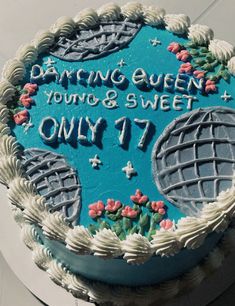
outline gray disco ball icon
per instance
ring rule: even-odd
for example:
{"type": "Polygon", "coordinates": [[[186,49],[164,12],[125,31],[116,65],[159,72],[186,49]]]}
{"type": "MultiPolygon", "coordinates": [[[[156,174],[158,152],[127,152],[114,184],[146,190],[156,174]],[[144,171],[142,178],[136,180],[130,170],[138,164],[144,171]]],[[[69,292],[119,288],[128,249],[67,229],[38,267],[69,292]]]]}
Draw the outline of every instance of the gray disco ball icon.
{"type": "Polygon", "coordinates": [[[178,207],[181,211],[190,216],[198,216],[203,206],[211,202],[215,201],[220,192],[232,186],[233,173],[235,168],[235,110],[224,107],[212,107],[208,108],[201,108],[185,114],[174,120],[164,131],[155,144],[152,155],[152,163],[154,179],[159,190],[169,201],[178,207]]]}

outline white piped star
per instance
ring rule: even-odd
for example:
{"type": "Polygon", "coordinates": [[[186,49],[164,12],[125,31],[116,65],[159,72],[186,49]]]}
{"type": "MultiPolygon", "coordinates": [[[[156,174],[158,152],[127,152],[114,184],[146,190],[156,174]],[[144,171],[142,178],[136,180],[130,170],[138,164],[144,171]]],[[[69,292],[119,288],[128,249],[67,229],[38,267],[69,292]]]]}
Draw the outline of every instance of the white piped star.
{"type": "Polygon", "coordinates": [[[48,67],[48,68],[54,65],[56,62],[49,57],[48,57],[47,61],[43,63],[48,67]]]}
{"type": "Polygon", "coordinates": [[[150,43],[153,44],[151,45],[155,47],[156,46],[161,45],[161,41],[156,38],[152,39],[150,39],[150,43]]]}
{"type": "Polygon", "coordinates": [[[122,171],[126,173],[126,177],[129,179],[131,179],[132,176],[137,174],[137,173],[133,167],[132,163],[129,161],[127,162],[127,166],[123,167],[122,170],[122,171]]]}
{"type": "Polygon", "coordinates": [[[123,66],[127,65],[123,58],[116,64],[120,67],[125,67],[123,66]]]}
{"type": "Polygon", "coordinates": [[[222,99],[226,102],[230,101],[232,98],[232,96],[228,94],[226,90],[225,90],[224,94],[221,96],[221,100],[222,99]]]}
{"type": "Polygon", "coordinates": [[[92,166],[92,168],[99,168],[99,165],[103,164],[102,163],[97,154],[93,157],[95,158],[91,158],[90,157],[89,162],[92,166]]]}
{"type": "Polygon", "coordinates": [[[23,132],[26,134],[27,134],[30,128],[34,127],[34,125],[31,120],[31,117],[30,120],[28,122],[24,122],[22,125],[24,128],[23,132]]]}

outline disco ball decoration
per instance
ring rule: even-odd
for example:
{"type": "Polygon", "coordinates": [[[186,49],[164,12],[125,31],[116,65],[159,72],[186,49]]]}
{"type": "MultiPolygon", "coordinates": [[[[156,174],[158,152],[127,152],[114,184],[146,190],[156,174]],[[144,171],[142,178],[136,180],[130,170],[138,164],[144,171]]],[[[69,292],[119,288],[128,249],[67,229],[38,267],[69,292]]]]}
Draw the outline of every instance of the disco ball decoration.
{"type": "Polygon", "coordinates": [[[215,201],[220,192],[232,186],[232,181],[235,163],[235,110],[223,107],[211,107],[198,109],[179,117],[168,126],[155,144],[152,155],[152,163],[154,179],[159,190],[169,201],[178,207],[181,211],[190,216],[198,216],[203,206],[208,203],[215,201]]]}

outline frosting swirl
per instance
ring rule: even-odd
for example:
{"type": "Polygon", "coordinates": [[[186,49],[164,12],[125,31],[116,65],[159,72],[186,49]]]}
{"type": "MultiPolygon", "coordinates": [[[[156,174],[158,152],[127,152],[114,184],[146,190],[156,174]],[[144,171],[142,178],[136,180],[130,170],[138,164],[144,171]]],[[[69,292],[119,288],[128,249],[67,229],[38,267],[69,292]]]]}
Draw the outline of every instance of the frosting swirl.
{"type": "Polygon", "coordinates": [[[41,31],[37,33],[33,42],[35,47],[38,51],[38,54],[40,54],[46,51],[49,47],[53,45],[55,39],[55,35],[49,31],[41,31]]]}
{"type": "Polygon", "coordinates": [[[68,36],[72,34],[76,26],[76,25],[73,19],[69,17],[65,16],[62,16],[51,26],[50,31],[57,36],[68,36]]]}
{"type": "Polygon", "coordinates": [[[186,33],[188,30],[189,25],[190,27],[190,21],[189,17],[183,14],[166,14],[164,18],[166,25],[166,29],[172,33],[180,35],[186,33]]]}
{"type": "Polygon", "coordinates": [[[11,84],[16,85],[24,78],[26,72],[25,68],[24,63],[15,58],[16,59],[11,59],[6,62],[3,68],[2,77],[11,83],[11,84]]]}
{"type": "Polygon", "coordinates": [[[0,159],[0,181],[2,184],[9,185],[11,181],[15,179],[15,178],[23,175],[23,171],[22,169],[20,160],[16,157],[14,156],[2,156],[0,159]]]}
{"type": "Polygon", "coordinates": [[[21,235],[21,238],[23,241],[27,246],[29,248],[32,250],[33,249],[38,246],[38,242],[40,242],[40,238],[35,228],[30,224],[25,223],[22,227],[20,235],[21,235]]]}
{"type": "Polygon", "coordinates": [[[65,243],[66,241],[66,248],[67,248],[72,251],[81,254],[90,254],[91,252],[91,241],[92,237],[87,229],[83,226],[76,226],[72,229],[69,229],[67,233],[65,243]]]}
{"type": "Polygon", "coordinates": [[[162,257],[166,256],[166,257],[175,255],[176,254],[180,251],[181,247],[181,243],[177,240],[177,235],[175,231],[164,230],[162,231],[158,230],[154,236],[153,234],[153,240],[151,241],[152,247],[152,248],[156,254],[157,255],[161,255],[162,257]]]}
{"type": "Polygon", "coordinates": [[[126,18],[131,21],[137,21],[142,19],[143,15],[143,8],[141,4],[137,2],[128,2],[126,5],[122,6],[121,11],[122,14],[124,18],[126,18]]]}
{"type": "Polygon", "coordinates": [[[12,211],[14,219],[21,228],[24,225],[25,221],[23,213],[21,209],[15,206],[10,204],[10,207],[12,211]]]}
{"type": "Polygon", "coordinates": [[[95,10],[91,9],[84,9],[75,16],[74,20],[78,27],[82,29],[86,29],[87,28],[92,27],[98,24],[99,20],[98,15],[95,10]]]}
{"type": "Polygon", "coordinates": [[[127,260],[128,263],[133,264],[141,264],[147,261],[151,256],[153,252],[151,248],[151,246],[147,238],[141,235],[142,234],[138,234],[134,233],[136,234],[128,235],[127,238],[122,243],[122,249],[124,253],[125,253],[123,257],[127,260]]]}
{"type": "Polygon", "coordinates": [[[194,24],[189,27],[189,29],[188,38],[192,40],[195,43],[199,45],[207,45],[213,38],[214,34],[212,30],[208,26],[204,25],[196,24],[194,24]]]}
{"type": "Polygon", "coordinates": [[[218,248],[216,248],[209,254],[207,262],[205,264],[205,270],[209,273],[213,272],[214,270],[219,268],[222,264],[224,260],[225,256],[223,251],[222,251],[218,248]]]}
{"type": "Polygon", "coordinates": [[[65,222],[65,217],[59,212],[55,212],[52,214],[49,213],[45,219],[43,220],[42,221],[42,225],[43,233],[48,237],[54,239],[65,240],[69,227],[66,221],[65,222]]]}
{"type": "Polygon", "coordinates": [[[20,46],[16,53],[16,58],[21,61],[23,62],[26,67],[32,64],[36,61],[38,56],[38,52],[34,46],[30,44],[26,44],[28,45],[24,45],[20,46]]]}
{"type": "Polygon", "coordinates": [[[0,83],[0,102],[1,104],[5,104],[10,101],[12,100],[15,95],[16,91],[16,89],[10,82],[6,80],[2,80],[0,83]]]}
{"type": "Polygon", "coordinates": [[[3,137],[5,135],[9,135],[11,133],[10,129],[8,125],[0,122],[0,137],[3,137]]]}
{"type": "Polygon", "coordinates": [[[202,218],[208,222],[207,226],[211,228],[211,231],[221,232],[225,230],[228,226],[229,221],[228,220],[226,217],[226,214],[222,211],[218,204],[219,203],[213,202],[215,203],[210,203],[203,208],[202,213],[202,218]]]}
{"type": "Polygon", "coordinates": [[[160,25],[164,23],[165,10],[164,9],[153,6],[147,7],[144,6],[143,13],[143,19],[145,24],[152,26],[156,26],[160,25]]]}
{"type": "Polygon", "coordinates": [[[227,66],[229,71],[234,77],[235,75],[235,56],[234,56],[228,61],[227,66]]]}
{"type": "Polygon", "coordinates": [[[234,54],[234,48],[231,44],[227,42],[222,40],[215,39],[211,41],[209,45],[209,50],[215,58],[221,62],[227,62],[234,54]]]}
{"type": "Polygon", "coordinates": [[[177,235],[178,233],[179,240],[183,245],[185,247],[189,249],[193,249],[197,248],[202,245],[207,235],[207,225],[205,225],[200,218],[192,217],[184,217],[186,218],[182,218],[178,221],[177,228],[177,235]]]}
{"type": "Polygon", "coordinates": [[[16,177],[9,185],[8,193],[8,197],[12,204],[16,206],[21,208],[25,208],[24,204],[28,198],[35,195],[35,190],[33,184],[29,181],[24,178],[20,177],[16,177]]]}
{"type": "Polygon", "coordinates": [[[41,224],[43,219],[44,220],[47,216],[47,212],[45,210],[45,199],[39,195],[28,195],[27,199],[25,200],[24,204],[20,204],[23,205],[24,205],[25,209],[24,210],[24,217],[31,222],[41,224]]]}
{"type": "Polygon", "coordinates": [[[0,121],[3,123],[7,123],[8,121],[8,117],[9,113],[8,108],[4,105],[0,105],[0,121]]]}
{"type": "Polygon", "coordinates": [[[0,157],[4,156],[15,155],[18,153],[18,143],[17,143],[15,138],[10,135],[3,135],[0,139],[0,157]]]}
{"type": "Polygon", "coordinates": [[[116,233],[115,233],[109,229],[104,228],[104,229],[98,231],[92,240],[92,250],[94,253],[94,255],[105,258],[109,258],[116,257],[122,254],[122,252],[119,238],[117,237],[116,233]]]}
{"type": "Polygon", "coordinates": [[[56,260],[51,260],[49,263],[49,265],[47,271],[49,275],[49,276],[56,284],[61,285],[63,284],[63,278],[65,278],[68,271],[64,265],[56,260]]]}
{"type": "Polygon", "coordinates": [[[103,21],[108,21],[119,20],[121,16],[121,10],[119,6],[113,3],[108,3],[104,5],[98,10],[98,15],[100,20],[103,21]]]}
{"type": "Polygon", "coordinates": [[[185,274],[183,278],[185,286],[185,288],[192,288],[196,287],[203,281],[206,276],[206,274],[204,270],[200,266],[196,266],[196,267],[192,269],[192,270],[185,274]]]}
{"type": "Polygon", "coordinates": [[[53,259],[51,251],[46,247],[42,245],[38,244],[34,248],[32,254],[33,261],[42,269],[47,270],[49,266],[50,261],[53,259]]]}

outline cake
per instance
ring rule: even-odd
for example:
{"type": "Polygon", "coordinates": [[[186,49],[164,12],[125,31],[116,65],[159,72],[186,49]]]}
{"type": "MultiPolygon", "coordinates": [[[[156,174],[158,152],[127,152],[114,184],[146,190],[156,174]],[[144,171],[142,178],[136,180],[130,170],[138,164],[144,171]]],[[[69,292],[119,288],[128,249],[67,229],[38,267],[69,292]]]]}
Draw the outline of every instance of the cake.
{"type": "Polygon", "coordinates": [[[215,39],[213,31],[206,25],[192,24],[186,15],[167,14],[162,8],[144,6],[139,3],[130,2],[122,7],[110,3],[97,10],[87,9],[78,13],[75,18],[62,17],[47,31],[40,31],[31,42],[19,48],[14,59],[9,60],[4,66],[0,86],[0,182],[6,185],[10,204],[15,219],[20,225],[22,239],[32,252],[34,262],[48,273],[51,279],[77,297],[101,304],[118,305],[155,305],[199,284],[220,265],[233,246],[234,233],[232,221],[235,213],[234,167],[235,163],[235,110],[234,106],[235,88],[235,51],[233,46],[227,42],[215,39]]]}

